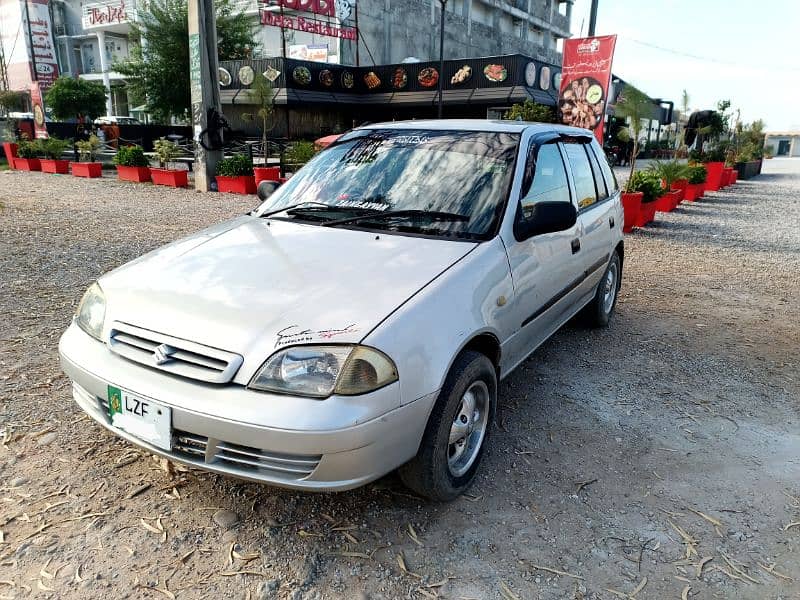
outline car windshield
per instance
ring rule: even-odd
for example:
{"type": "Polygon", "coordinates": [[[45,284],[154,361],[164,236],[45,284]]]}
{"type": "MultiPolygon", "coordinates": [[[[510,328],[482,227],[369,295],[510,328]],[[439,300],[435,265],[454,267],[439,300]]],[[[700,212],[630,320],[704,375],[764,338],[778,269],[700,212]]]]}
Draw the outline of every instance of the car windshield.
{"type": "Polygon", "coordinates": [[[519,134],[502,132],[390,129],[355,130],[342,137],[337,143],[319,154],[260,206],[256,215],[275,213],[272,218],[283,218],[335,226],[374,229],[472,239],[486,239],[493,234],[510,189],[519,139],[519,134]]]}

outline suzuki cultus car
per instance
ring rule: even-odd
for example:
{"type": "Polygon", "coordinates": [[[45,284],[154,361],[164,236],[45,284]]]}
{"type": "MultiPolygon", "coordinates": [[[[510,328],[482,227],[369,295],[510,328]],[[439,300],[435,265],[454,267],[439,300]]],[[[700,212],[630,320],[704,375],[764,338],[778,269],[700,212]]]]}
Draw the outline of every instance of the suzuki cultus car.
{"type": "Polygon", "coordinates": [[[613,314],[623,266],[622,213],[617,184],[598,144],[587,130],[545,124],[447,120],[377,124],[347,132],[276,190],[262,183],[263,202],[256,210],[163,247],[102,276],[87,291],[59,345],[63,369],[73,381],[74,400],[97,422],[134,444],[178,462],[225,474],[300,490],[344,490],[364,484],[398,468],[403,481],[416,492],[437,500],[453,499],[471,483],[486,446],[497,404],[498,383],[567,321],[580,312],[594,325],[605,326],[613,314]]]}

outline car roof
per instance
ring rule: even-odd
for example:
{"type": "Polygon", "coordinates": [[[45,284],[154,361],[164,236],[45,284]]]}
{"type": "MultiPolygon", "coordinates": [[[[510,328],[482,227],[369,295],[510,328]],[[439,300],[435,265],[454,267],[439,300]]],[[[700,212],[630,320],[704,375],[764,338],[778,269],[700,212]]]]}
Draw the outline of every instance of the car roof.
{"type": "Polygon", "coordinates": [[[534,133],[549,132],[556,132],[560,134],[585,137],[593,134],[585,129],[550,123],[541,123],[505,120],[469,119],[447,119],[431,120],[412,120],[377,123],[373,123],[359,127],[359,129],[379,129],[402,130],[414,129],[431,130],[451,130],[520,133],[526,131],[534,133]]]}

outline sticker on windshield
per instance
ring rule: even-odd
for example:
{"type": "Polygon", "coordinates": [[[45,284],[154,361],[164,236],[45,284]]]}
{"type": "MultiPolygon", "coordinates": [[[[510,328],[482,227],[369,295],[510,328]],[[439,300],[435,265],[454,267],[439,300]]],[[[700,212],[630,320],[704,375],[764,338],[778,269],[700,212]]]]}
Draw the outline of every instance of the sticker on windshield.
{"type": "Polygon", "coordinates": [[[430,141],[430,137],[423,135],[399,135],[389,138],[387,141],[392,144],[397,145],[418,145],[426,143],[430,141]]]}

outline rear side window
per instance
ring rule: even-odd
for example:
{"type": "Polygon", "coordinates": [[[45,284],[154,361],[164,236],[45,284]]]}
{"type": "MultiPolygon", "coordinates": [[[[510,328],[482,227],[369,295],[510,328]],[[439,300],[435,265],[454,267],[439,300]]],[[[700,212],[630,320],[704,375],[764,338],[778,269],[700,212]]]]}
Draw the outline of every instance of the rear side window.
{"type": "Polygon", "coordinates": [[[573,143],[565,143],[564,145],[573,176],[579,209],[583,209],[588,207],[597,202],[597,192],[595,187],[594,174],[586,150],[585,144],[573,143]]]}
{"type": "Polygon", "coordinates": [[[618,191],[618,184],[614,172],[610,167],[604,153],[597,143],[591,143],[591,150],[599,163],[601,171],[604,177],[606,185],[609,195],[612,195],[618,191]]]}
{"type": "Polygon", "coordinates": [[[591,150],[587,144],[586,148],[590,161],[596,185],[598,200],[604,200],[609,196],[603,174],[597,158],[592,150],[591,150]]]}
{"type": "Polygon", "coordinates": [[[560,150],[554,142],[540,147],[537,153],[533,178],[530,187],[521,200],[523,216],[527,219],[531,214],[534,204],[547,201],[570,202],[570,194],[564,165],[560,150]]]}

